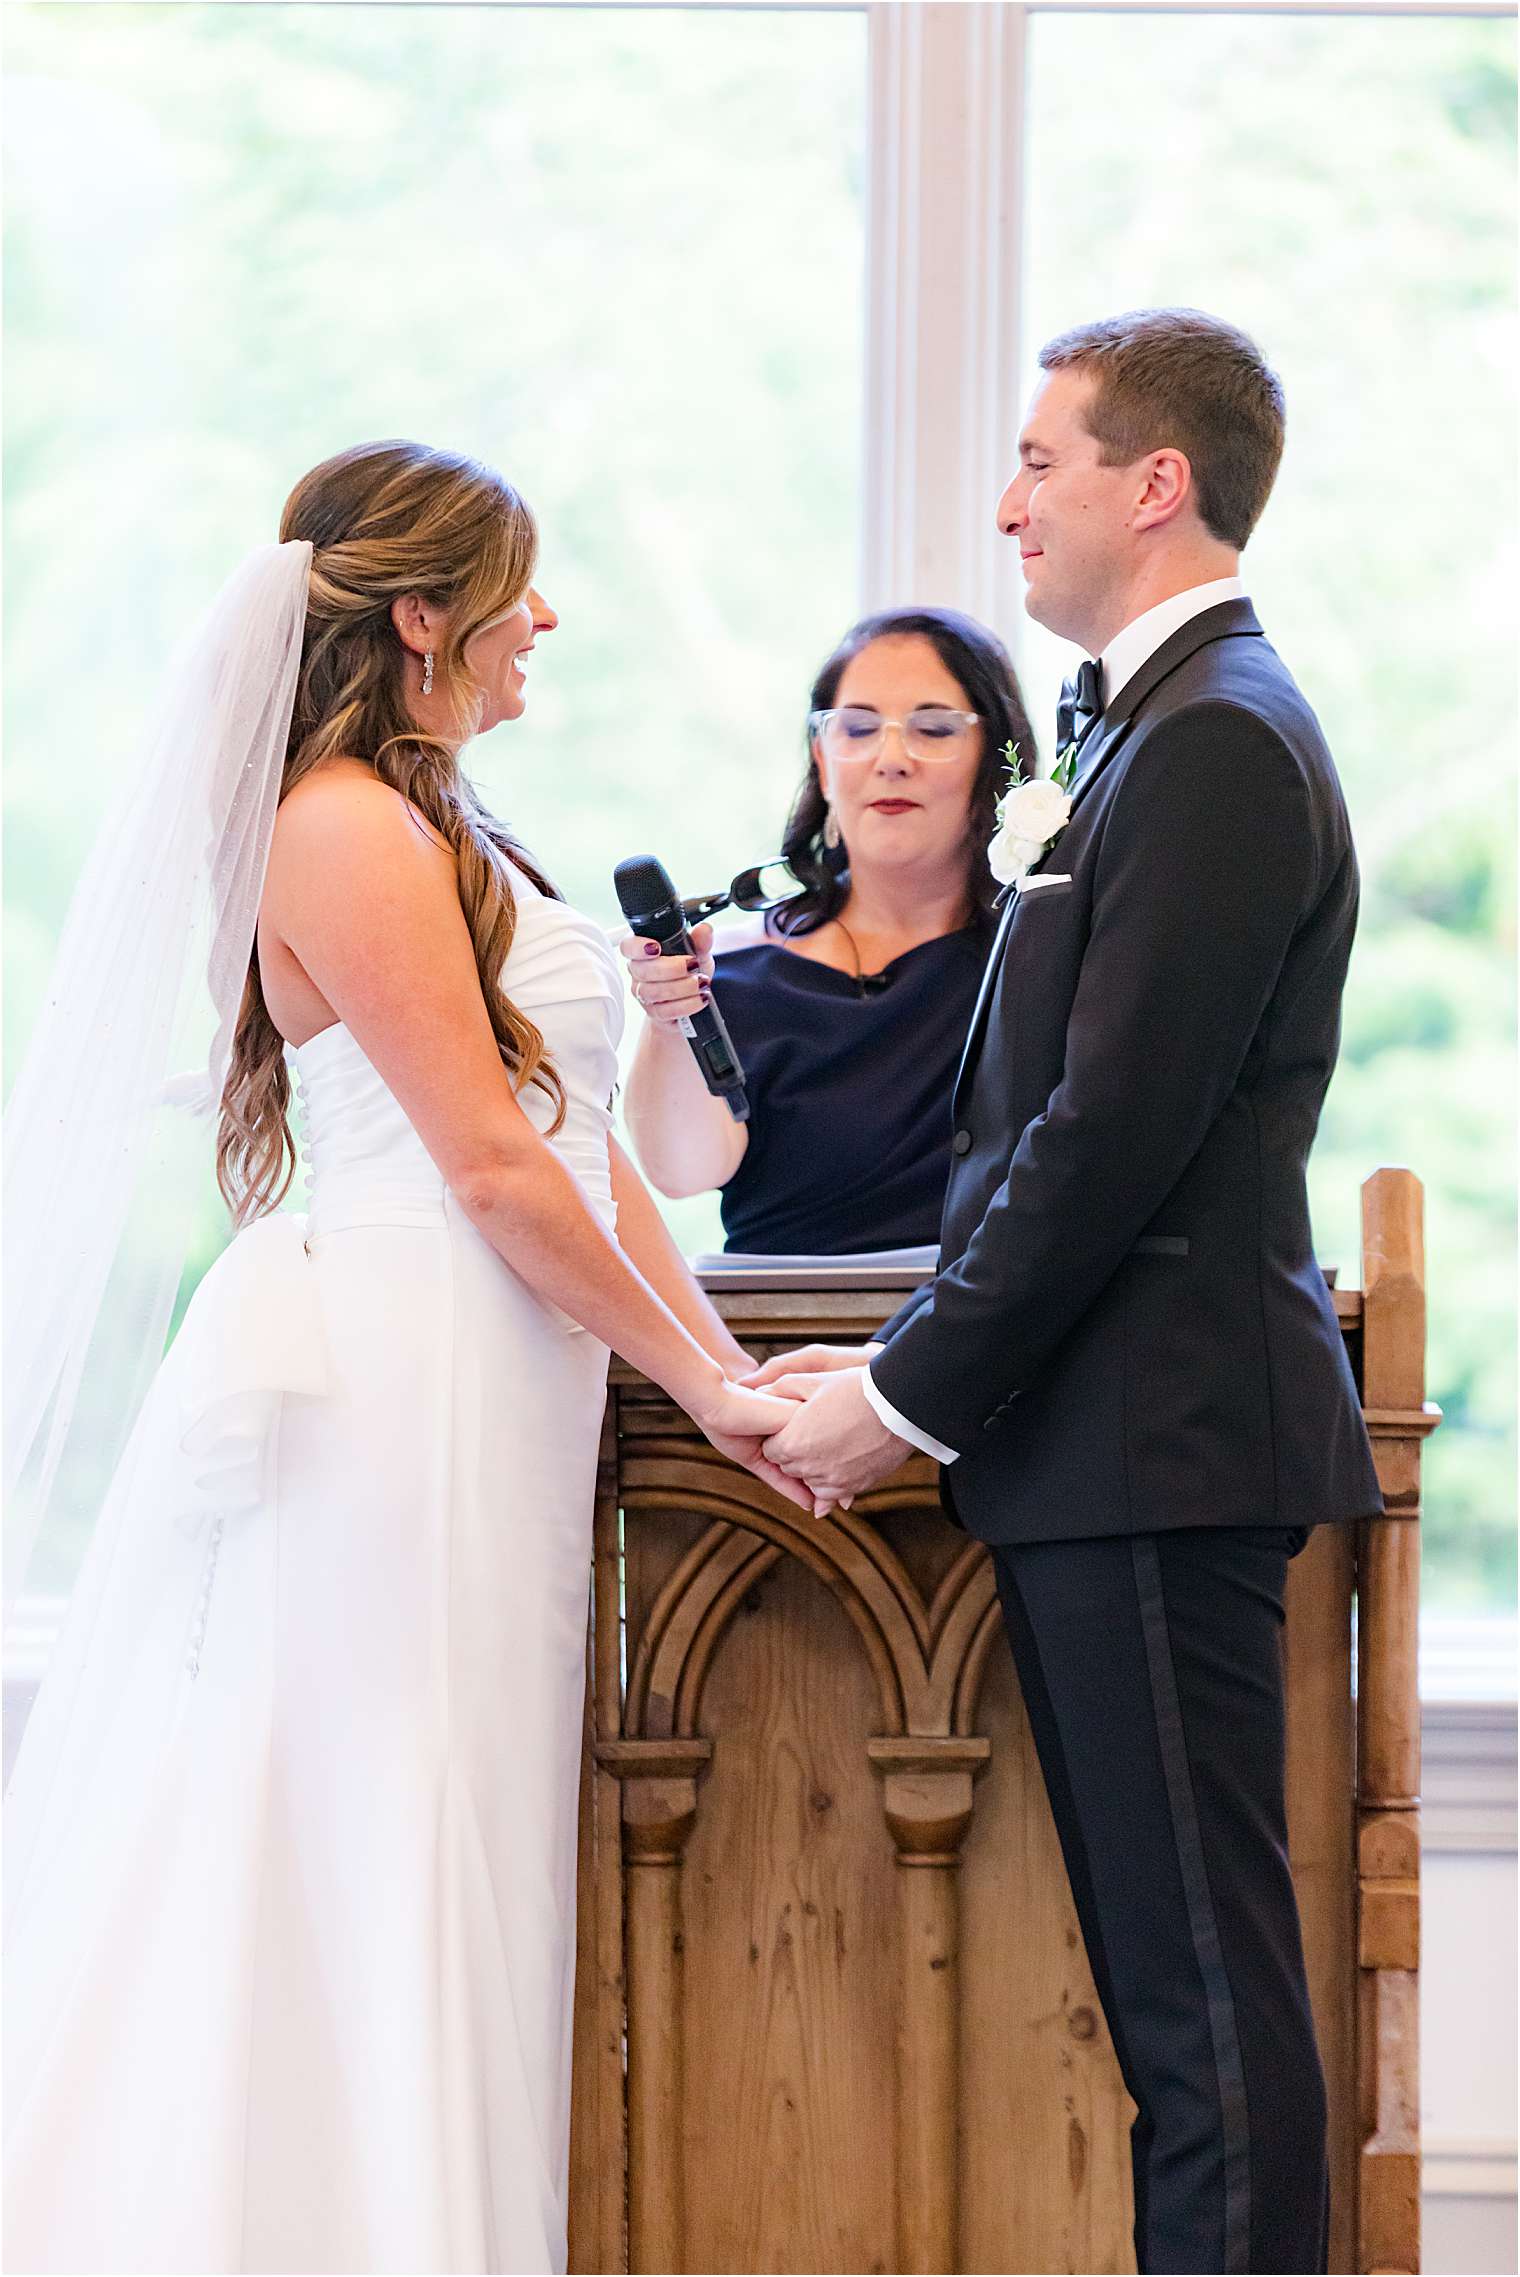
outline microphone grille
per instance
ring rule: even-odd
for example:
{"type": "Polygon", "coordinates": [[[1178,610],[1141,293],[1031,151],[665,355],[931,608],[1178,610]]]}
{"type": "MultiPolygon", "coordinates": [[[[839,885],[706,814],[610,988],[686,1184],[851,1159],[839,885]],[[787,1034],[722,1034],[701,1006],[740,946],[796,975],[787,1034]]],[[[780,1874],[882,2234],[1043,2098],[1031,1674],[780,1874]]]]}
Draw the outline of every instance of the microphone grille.
{"type": "Polygon", "coordinates": [[[676,901],[675,889],[663,865],[653,856],[629,857],[616,865],[613,875],[616,893],[624,916],[631,921],[667,907],[676,901]]]}

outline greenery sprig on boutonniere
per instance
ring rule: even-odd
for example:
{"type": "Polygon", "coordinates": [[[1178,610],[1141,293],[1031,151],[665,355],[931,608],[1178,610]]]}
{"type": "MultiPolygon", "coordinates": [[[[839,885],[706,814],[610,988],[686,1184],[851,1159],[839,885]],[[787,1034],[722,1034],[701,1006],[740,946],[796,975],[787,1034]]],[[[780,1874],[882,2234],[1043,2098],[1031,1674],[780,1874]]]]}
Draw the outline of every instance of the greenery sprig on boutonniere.
{"type": "Polygon", "coordinates": [[[1066,746],[1049,778],[1025,778],[1015,745],[1010,741],[1003,752],[1009,771],[1009,784],[997,809],[997,830],[989,848],[989,861],[995,875],[1004,886],[1018,883],[1064,828],[1070,816],[1077,755],[1075,743],[1066,746]]]}
{"type": "MultiPolygon", "coordinates": [[[[1070,794],[1074,785],[1078,752],[1078,744],[1073,740],[1066,745],[1057,760],[1048,779],[1061,791],[1070,794]]],[[[1008,792],[1022,787],[1026,780],[1016,745],[1011,740],[1004,745],[1004,759],[1009,778],[1008,792]]],[[[1008,793],[1004,792],[1004,799],[999,802],[998,814],[1000,822],[1008,793]]]]}

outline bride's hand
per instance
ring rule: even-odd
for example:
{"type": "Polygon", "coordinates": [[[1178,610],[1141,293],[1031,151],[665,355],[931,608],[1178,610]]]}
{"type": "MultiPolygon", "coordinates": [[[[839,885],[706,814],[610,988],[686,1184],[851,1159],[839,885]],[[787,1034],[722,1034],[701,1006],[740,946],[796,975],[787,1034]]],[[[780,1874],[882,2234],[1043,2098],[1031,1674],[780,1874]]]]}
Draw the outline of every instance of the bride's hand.
{"type": "Polygon", "coordinates": [[[756,1387],[774,1386],[779,1379],[795,1375],[817,1375],[827,1371],[857,1368],[867,1364],[884,1346],[874,1341],[861,1346],[845,1346],[812,1344],[773,1356],[762,1365],[737,1378],[739,1382],[756,1387]]]}
{"type": "Polygon", "coordinates": [[[749,1390],[726,1380],[692,1407],[693,1418],[716,1450],[747,1469],[775,1491],[811,1513],[819,1507],[806,1487],[762,1454],[764,1440],[786,1426],[797,1402],[749,1390]]]}

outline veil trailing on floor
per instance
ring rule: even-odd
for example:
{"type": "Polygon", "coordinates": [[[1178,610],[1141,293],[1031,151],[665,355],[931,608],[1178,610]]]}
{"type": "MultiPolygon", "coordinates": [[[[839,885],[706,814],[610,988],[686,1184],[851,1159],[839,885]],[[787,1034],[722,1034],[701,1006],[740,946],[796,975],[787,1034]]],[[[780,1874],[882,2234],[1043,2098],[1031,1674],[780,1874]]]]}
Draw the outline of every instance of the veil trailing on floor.
{"type": "Polygon", "coordinates": [[[23,1591],[65,1592],[164,1345],[198,1213],[202,1213],[214,1161],[215,1125],[255,935],[297,684],[313,549],[303,541],[256,548],[237,568],[173,664],[152,733],[120,782],[70,905],[53,973],[4,1122],[4,1604],[8,1635],[23,1591]]]}

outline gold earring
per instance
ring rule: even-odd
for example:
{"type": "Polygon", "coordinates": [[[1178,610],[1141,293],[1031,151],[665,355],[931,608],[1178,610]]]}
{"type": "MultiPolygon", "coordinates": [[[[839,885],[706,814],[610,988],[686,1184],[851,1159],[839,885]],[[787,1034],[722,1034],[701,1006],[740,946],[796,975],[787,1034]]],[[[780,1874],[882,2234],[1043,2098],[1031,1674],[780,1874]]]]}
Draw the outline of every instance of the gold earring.
{"type": "Polygon", "coordinates": [[[433,691],[434,654],[431,649],[425,653],[421,691],[424,696],[430,696],[433,691]]]}

